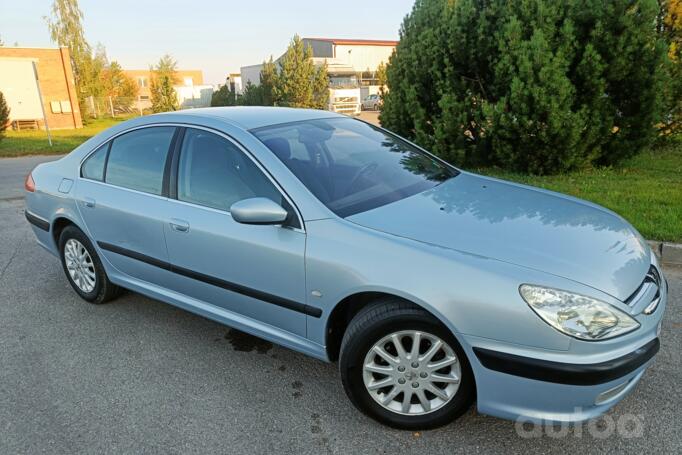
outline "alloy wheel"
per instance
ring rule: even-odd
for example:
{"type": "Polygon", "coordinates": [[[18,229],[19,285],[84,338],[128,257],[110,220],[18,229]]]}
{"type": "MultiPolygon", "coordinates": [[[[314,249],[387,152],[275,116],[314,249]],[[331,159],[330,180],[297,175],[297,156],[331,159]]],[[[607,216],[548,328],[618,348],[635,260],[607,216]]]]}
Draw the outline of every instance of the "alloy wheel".
{"type": "Polygon", "coordinates": [[[422,331],[406,330],[389,334],[378,341],[369,349],[363,364],[363,380],[366,390],[374,400],[387,410],[404,415],[421,415],[433,412],[450,402],[459,389],[461,377],[461,367],[455,352],[448,343],[436,336],[422,331]]]}
{"type": "Polygon", "coordinates": [[[64,250],[64,257],[68,273],[72,280],[81,291],[88,294],[94,290],[96,283],[96,274],[94,264],[90,255],[86,248],[78,240],[71,238],[65,243],[64,250]]]}

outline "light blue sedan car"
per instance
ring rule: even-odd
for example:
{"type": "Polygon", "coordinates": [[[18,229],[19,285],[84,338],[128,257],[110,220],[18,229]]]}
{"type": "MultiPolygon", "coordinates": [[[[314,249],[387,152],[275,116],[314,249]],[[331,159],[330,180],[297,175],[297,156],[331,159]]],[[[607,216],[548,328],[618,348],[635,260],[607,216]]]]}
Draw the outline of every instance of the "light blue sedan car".
{"type": "Polygon", "coordinates": [[[360,410],[385,424],[404,429],[432,428],[452,421],[476,401],[479,412],[504,418],[551,422],[581,421],[604,413],[633,389],[658,350],[661,321],[666,306],[667,282],[648,245],[630,224],[608,209],[564,195],[464,172],[386,130],[338,114],[314,110],[254,107],[201,109],[148,116],[124,122],[96,136],[60,160],[36,167],[26,179],[26,215],[41,246],[60,258],[68,281],[83,300],[98,304],[114,298],[124,287],[326,361],[338,361],[345,393],[360,410]]]}

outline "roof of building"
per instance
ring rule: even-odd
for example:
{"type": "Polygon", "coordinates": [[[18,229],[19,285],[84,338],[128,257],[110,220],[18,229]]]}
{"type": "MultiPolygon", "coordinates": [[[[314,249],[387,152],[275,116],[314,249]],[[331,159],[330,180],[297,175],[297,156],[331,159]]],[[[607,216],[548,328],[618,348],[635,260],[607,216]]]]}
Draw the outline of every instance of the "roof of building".
{"type": "Polygon", "coordinates": [[[305,40],[319,41],[330,42],[337,45],[362,45],[385,46],[396,46],[398,43],[398,41],[392,40],[380,40],[358,39],[348,39],[326,38],[319,38],[309,37],[307,38],[302,38],[305,40]]]}
{"type": "Polygon", "coordinates": [[[64,48],[64,49],[68,49],[69,48],[65,46],[57,47],[47,47],[27,46],[2,46],[2,50],[20,49],[27,50],[25,49],[32,50],[58,50],[64,48]]]}
{"type": "MultiPolygon", "coordinates": [[[[152,68],[149,68],[145,69],[122,69],[123,72],[136,73],[150,73],[154,71],[154,69],[152,68]]],[[[185,69],[182,68],[174,70],[178,73],[192,72],[199,73],[203,73],[203,70],[199,69],[185,69]]]]}
{"type": "Polygon", "coordinates": [[[204,117],[220,118],[235,124],[247,130],[279,124],[321,118],[326,118],[343,117],[342,115],[328,111],[309,109],[255,106],[237,106],[235,107],[217,107],[190,109],[166,113],[159,115],[170,116],[177,114],[204,117]]]}

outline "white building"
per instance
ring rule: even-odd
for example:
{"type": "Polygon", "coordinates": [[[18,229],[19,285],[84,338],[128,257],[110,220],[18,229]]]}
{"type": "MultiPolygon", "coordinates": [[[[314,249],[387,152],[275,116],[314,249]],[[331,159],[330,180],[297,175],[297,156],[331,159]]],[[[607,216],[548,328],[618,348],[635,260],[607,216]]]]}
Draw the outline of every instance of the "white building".
{"type": "Polygon", "coordinates": [[[195,108],[210,107],[213,91],[213,86],[203,84],[205,85],[180,85],[174,86],[180,109],[190,109],[195,108]]]}
{"type": "MultiPolygon", "coordinates": [[[[382,63],[387,63],[398,41],[315,38],[302,38],[304,45],[311,47],[315,65],[320,66],[327,62],[330,81],[330,110],[351,114],[359,114],[362,100],[368,95],[378,93],[380,88],[376,76],[377,67],[382,63]]],[[[263,64],[241,67],[241,81],[246,86],[249,82],[257,86],[260,82],[260,74],[263,64]]]]}
{"type": "Polygon", "coordinates": [[[239,95],[243,94],[242,78],[239,73],[230,73],[226,79],[226,83],[230,89],[230,90],[235,92],[235,94],[239,95]]]}

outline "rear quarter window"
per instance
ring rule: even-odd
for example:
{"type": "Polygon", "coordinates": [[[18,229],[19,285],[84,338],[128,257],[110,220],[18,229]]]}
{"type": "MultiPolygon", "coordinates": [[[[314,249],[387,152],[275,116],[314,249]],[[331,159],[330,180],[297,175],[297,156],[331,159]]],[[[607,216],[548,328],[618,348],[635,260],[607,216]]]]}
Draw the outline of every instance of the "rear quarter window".
{"type": "Polygon", "coordinates": [[[100,181],[104,181],[104,171],[109,143],[108,143],[101,146],[86,159],[81,168],[81,176],[88,179],[100,181]]]}

